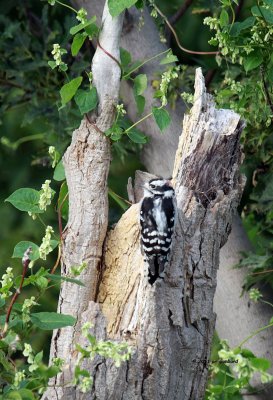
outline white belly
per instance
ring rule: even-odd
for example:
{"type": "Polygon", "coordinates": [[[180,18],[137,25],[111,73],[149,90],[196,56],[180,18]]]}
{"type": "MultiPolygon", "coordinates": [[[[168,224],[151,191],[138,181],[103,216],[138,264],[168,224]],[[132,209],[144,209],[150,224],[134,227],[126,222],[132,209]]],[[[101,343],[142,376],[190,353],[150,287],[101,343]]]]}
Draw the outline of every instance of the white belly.
{"type": "Polygon", "coordinates": [[[160,232],[164,232],[166,229],[167,221],[166,216],[162,211],[162,200],[160,199],[156,199],[154,202],[153,216],[155,220],[157,227],[157,231],[160,232]]]}

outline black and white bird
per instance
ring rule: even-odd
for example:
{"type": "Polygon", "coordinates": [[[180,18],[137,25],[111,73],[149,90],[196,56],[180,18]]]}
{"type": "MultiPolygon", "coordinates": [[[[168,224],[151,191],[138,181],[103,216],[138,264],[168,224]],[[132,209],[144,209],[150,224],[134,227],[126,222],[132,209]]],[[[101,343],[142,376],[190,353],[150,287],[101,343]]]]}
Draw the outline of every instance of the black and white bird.
{"type": "Polygon", "coordinates": [[[157,178],[159,179],[153,179],[144,185],[144,196],[141,202],[140,211],[141,241],[141,248],[145,256],[145,260],[148,264],[148,280],[151,285],[159,278],[164,278],[164,271],[169,259],[176,217],[176,204],[175,193],[173,188],[168,180],[157,178]]]}

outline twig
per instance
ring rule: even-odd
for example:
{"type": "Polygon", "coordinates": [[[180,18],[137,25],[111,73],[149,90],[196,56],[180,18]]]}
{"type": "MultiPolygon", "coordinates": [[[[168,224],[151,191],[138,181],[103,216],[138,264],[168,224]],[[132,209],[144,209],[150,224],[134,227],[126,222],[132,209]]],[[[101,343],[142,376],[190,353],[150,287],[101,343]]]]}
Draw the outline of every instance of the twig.
{"type": "Polygon", "coordinates": [[[3,330],[0,335],[1,340],[5,335],[7,331],[11,313],[13,306],[21,292],[21,291],[24,281],[28,267],[31,261],[29,257],[32,252],[32,248],[30,247],[26,250],[22,259],[23,269],[23,271],[19,288],[16,291],[13,296],[8,308],[4,326],[3,330]]]}
{"type": "Polygon", "coordinates": [[[51,275],[52,273],[52,276],[55,272],[59,264],[61,256],[61,246],[62,245],[58,246],[58,256],[54,266],[53,267],[50,272],[51,275]]]}

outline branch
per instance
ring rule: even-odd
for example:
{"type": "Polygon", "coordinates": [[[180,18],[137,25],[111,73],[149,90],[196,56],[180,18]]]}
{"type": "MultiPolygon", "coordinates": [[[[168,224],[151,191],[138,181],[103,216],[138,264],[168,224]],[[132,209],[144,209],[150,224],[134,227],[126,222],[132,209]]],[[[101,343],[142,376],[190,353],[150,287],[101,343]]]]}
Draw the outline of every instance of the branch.
{"type": "Polygon", "coordinates": [[[96,87],[99,99],[99,107],[97,119],[94,114],[91,121],[88,115],[83,119],[79,128],[73,132],[72,140],[63,157],[63,161],[69,194],[69,216],[67,225],[62,234],[63,241],[62,250],[62,276],[69,275],[71,267],[86,264],[86,267],[79,277],[84,283],[84,287],[72,284],[68,282],[63,282],[59,297],[58,312],[75,316],[77,320],[76,326],[54,331],[51,343],[50,359],[57,357],[64,359],[67,367],[52,383],[44,395],[43,399],[60,399],[63,395],[66,400],[64,384],[72,385],[74,370],[77,359],[75,344],[79,339],[81,327],[80,318],[88,308],[89,301],[95,299],[100,275],[102,249],[108,225],[108,195],[107,182],[111,156],[110,149],[110,142],[104,133],[112,124],[115,113],[115,105],[118,99],[121,73],[119,66],[113,59],[119,60],[119,43],[122,26],[123,15],[113,18],[110,14],[106,0],[103,14],[99,42],[92,64],[93,82],[96,87]],[[111,58],[107,53],[112,54],[111,58]]]}

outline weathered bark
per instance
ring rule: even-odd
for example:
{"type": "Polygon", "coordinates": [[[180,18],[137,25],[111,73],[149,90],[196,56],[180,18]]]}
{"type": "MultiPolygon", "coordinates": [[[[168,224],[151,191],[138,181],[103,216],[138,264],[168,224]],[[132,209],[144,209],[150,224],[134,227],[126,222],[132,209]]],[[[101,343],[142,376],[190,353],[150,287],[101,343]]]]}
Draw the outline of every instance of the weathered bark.
{"type": "MultiPolygon", "coordinates": [[[[50,358],[59,357],[65,360],[66,366],[63,373],[52,383],[43,397],[47,399],[61,398],[63,394],[62,385],[73,381],[74,367],[77,357],[74,347],[79,338],[81,323],[80,319],[82,314],[87,309],[89,301],[95,300],[101,265],[102,248],[108,225],[108,195],[107,180],[111,156],[110,151],[110,140],[103,134],[113,123],[115,107],[119,94],[120,76],[121,72],[117,62],[110,58],[102,49],[98,48],[93,60],[92,70],[94,83],[97,89],[99,100],[99,114],[93,123],[88,121],[96,116],[84,119],[79,128],[73,132],[72,142],[64,154],[63,160],[69,193],[69,216],[68,223],[62,236],[62,276],[70,275],[70,268],[85,263],[86,267],[80,276],[85,285],[84,287],[65,282],[62,285],[59,297],[58,312],[72,315],[77,318],[76,326],[54,331],[51,343],[50,358]]],[[[103,25],[100,35],[101,46],[119,60],[119,40],[122,27],[123,15],[115,18],[111,17],[106,3],[102,17],[103,25]]]]}
{"type": "Polygon", "coordinates": [[[97,369],[95,375],[95,390],[90,398],[113,399],[203,399],[207,376],[207,369],[202,360],[209,358],[211,339],[214,331],[215,317],[213,310],[213,300],[216,284],[216,274],[219,261],[219,251],[228,236],[232,216],[238,204],[243,186],[238,170],[240,162],[239,138],[242,127],[239,116],[232,111],[222,110],[217,111],[210,96],[205,93],[204,83],[201,71],[197,69],[195,101],[191,114],[184,119],[184,127],[177,153],[174,175],[178,206],[180,213],[179,222],[177,226],[173,254],[164,282],[157,282],[153,288],[147,282],[143,260],[140,252],[139,239],[138,216],[139,204],[132,206],[123,216],[115,228],[108,234],[105,249],[105,269],[98,297],[103,315],[106,317],[108,337],[117,340],[125,340],[132,345],[135,351],[132,360],[117,371],[110,370],[111,380],[107,379],[107,363],[97,369]],[[113,392],[113,387],[119,387],[119,392],[113,392]]]}
{"type": "MultiPolygon", "coordinates": [[[[270,317],[270,307],[264,304],[249,304],[247,295],[241,296],[243,279],[247,273],[246,269],[240,270],[231,268],[241,260],[241,252],[252,250],[238,215],[236,214],[233,221],[231,234],[225,246],[221,249],[218,285],[217,285],[214,304],[217,315],[216,328],[220,338],[227,339],[231,346],[236,346],[247,336],[258,328],[267,324],[270,317]],[[237,328],[240,319],[240,329],[237,328]]],[[[149,144],[145,146],[142,156],[142,161],[149,172],[169,178],[172,174],[175,154],[181,129],[182,116],[185,109],[181,101],[179,101],[175,110],[169,110],[173,122],[162,135],[158,132],[158,128],[152,118],[145,121],[139,126],[151,139],[149,144]]],[[[125,22],[125,28],[122,35],[121,46],[131,52],[133,59],[146,59],[167,49],[166,45],[160,42],[158,32],[153,20],[146,9],[143,14],[145,23],[142,28],[138,30],[138,23],[140,14],[137,10],[132,8],[129,12],[125,22]]],[[[272,329],[254,337],[247,345],[256,356],[268,358],[273,363],[272,329]]],[[[122,85],[123,100],[125,104],[130,118],[134,121],[138,119],[134,102],[132,89],[128,82],[122,85]]],[[[74,2],[78,8],[85,7],[91,15],[100,15],[102,7],[101,0],[75,0],[74,2]]],[[[149,83],[154,79],[154,73],[162,68],[157,59],[143,66],[140,73],[147,73],[149,83]]],[[[146,111],[149,111],[153,100],[153,90],[149,84],[144,96],[147,96],[146,111]]],[[[266,394],[258,393],[253,400],[264,399],[264,396],[273,396],[273,386],[266,394]]],[[[272,292],[263,293],[268,300],[272,299],[272,292]]]]}

